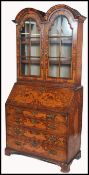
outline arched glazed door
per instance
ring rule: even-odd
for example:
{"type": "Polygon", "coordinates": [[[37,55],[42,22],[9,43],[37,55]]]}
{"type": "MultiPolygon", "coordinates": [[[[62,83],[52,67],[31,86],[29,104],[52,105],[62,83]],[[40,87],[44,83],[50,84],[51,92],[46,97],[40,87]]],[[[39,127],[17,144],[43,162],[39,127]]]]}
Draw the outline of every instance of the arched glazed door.
{"type": "Polygon", "coordinates": [[[35,20],[34,22],[34,20],[30,18],[31,19],[26,20],[23,27],[21,28],[20,35],[21,36],[20,53],[21,69],[21,75],[26,76],[35,76],[39,77],[41,73],[40,72],[40,30],[39,32],[37,25],[35,20]]]}
{"type": "Polygon", "coordinates": [[[17,24],[17,57],[18,63],[17,67],[18,73],[18,79],[30,80],[39,79],[37,80],[43,79],[43,44],[42,40],[43,26],[41,19],[38,14],[34,9],[29,9],[25,11],[25,9],[20,12],[20,16],[18,13],[17,19],[19,19],[17,24]]]}
{"type": "Polygon", "coordinates": [[[58,15],[52,24],[48,32],[48,50],[48,66],[47,77],[50,79],[60,79],[58,78],[71,79],[72,77],[72,43],[73,31],[66,16],[62,15],[58,15]]]}
{"type": "Polygon", "coordinates": [[[68,21],[66,17],[62,15],[59,15],[55,20],[49,32],[49,67],[48,76],[51,77],[69,78],[71,78],[71,71],[72,49],[72,28],[71,30],[69,23],[68,25],[68,21]]]}
{"type": "Polygon", "coordinates": [[[45,27],[46,38],[45,49],[45,53],[46,71],[46,80],[51,81],[62,83],[74,83],[76,80],[75,69],[76,65],[77,49],[77,36],[78,22],[74,17],[72,13],[66,9],[62,8],[61,10],[61,8],[57,10],[50,9],[52,10],[50,12],[49,10],[46,16],[47,23],[45,27]]]}

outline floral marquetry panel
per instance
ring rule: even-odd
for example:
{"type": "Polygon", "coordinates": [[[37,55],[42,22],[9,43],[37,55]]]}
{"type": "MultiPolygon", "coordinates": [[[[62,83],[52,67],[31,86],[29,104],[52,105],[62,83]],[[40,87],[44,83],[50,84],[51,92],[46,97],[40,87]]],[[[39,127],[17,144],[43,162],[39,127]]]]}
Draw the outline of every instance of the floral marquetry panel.
{"type": "Polygon", "coordinates": [[[24,85],[17,85],[19,84],[15,85],[9,97],[8,102],[12,101],[13,102],[17,104],[24,104],[24,106],[29,105],[33,105],[37,107],[40,106],[38,107],[42,106],[48,108],[66,108],[70,106],[71,104],[71,102],[74,96],[74,93],[72,89],[64,88],[65,89],[61,88],[60,89],[46,88],[45,86],[45,88],[29,86],[28,84],[28,86],[24,85]],[[25,100],[25,104],[24,102],[25,100]]]}

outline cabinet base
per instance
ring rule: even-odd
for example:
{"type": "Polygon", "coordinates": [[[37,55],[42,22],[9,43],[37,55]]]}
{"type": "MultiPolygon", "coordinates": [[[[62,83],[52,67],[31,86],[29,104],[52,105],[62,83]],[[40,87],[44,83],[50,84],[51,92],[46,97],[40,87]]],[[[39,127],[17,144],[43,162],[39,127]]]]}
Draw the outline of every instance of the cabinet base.
{"type": "Polygon", "coordinates": [[[77,160],[81,158],[81,151],[79,151],[73,159],[72,161],[67,164],[67,163],[56,162],[46,159],[42,158],[44,157],[37,156],[30,154],[29,155],[25,153],[19,152],[13,149],[9,148],[5,148],[5,155],[10,156],[12,154],[19,154],[28,156],[37,158],[44,161],[58,165],[61,167],[61,172],[66,173],[68,173],[70,170],[70,166],[73,160],[76,159],[77,159],[77,160]]]}
{"type": "Polygon", "coordinates": [[[70,171],[70,164],[68,164],[64,163],[60,165],[61,167],[61,172],[62,172],[66,173],[70,171]]]}

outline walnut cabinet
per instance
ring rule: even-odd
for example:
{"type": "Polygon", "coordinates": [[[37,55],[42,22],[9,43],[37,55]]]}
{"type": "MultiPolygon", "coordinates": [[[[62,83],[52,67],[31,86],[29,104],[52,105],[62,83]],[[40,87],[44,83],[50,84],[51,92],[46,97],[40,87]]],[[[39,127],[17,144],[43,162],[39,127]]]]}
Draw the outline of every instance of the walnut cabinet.
{"type": "Polygon", "coordinates": [[[20,11],[13,22],[17,23],[16,24],[17,68],[17,79],[7,100],[5,105],[6,113],[6,143],[5,154],[8,155],[15,153],[23,154],[29,156],[35,157],[42,160],[50,162],[56,164],[60,166],[62,172],[68,172],[70,169],[70,165],[73,159],[79,159],[81,156],[81,139],[82,117],[83,95],[83,88],[81,84],[82,53],[83,24],[83,23],[86,18],[80,14],[77,10],[65,5],[56,5],[51,8],[45,13],[41,11],[31,8],[26,8],[20,11]]]}

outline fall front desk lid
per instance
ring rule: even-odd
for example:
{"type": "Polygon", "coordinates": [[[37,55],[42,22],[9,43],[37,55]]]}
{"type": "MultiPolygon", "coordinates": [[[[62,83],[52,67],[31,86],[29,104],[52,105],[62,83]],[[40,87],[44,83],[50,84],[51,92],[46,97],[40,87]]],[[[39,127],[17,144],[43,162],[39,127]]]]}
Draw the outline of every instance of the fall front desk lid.
{"type": "Polygon", "coordinates": [[[7,100],[6,104],[10,104],[25,107],[31,108],[29,107],[34,107],[34,109],[40,109],[41,106],[44,110],[46,108],[50,110],[60,110],[65,112],[69,112],[68,111],[73,102],[75,92],[74,89],[67,88],[56,88],[48,87],[34,86],[22,84],[14,84],[14,85],[10,94],[7,100]]]}

